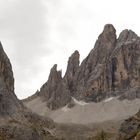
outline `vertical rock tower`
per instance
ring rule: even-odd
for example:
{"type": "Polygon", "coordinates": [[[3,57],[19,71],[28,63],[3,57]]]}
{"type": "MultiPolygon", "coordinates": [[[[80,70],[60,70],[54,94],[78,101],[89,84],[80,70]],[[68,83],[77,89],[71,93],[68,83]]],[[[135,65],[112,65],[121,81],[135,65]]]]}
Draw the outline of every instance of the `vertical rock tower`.
{"type": "Polygon", "coordinates": [[[16,112],[18,111],[21,106],[21,104],[17,98],[14,92],[14,81],[12,67],[10,61],[4,51],[1,42],[0,45],[0,116],[11,115],[12,115],[16,112]]]}

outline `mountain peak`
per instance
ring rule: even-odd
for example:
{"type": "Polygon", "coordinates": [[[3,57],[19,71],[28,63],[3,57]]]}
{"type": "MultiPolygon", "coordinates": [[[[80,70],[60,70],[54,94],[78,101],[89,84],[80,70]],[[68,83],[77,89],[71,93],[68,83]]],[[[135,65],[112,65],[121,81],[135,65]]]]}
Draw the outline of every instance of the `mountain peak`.
{"type": "Polygon", "coordinates": [[[69,58],[67,68],[66,75],[68,75],[68,73],[71,75],[73,76],[77,70],[79,66],[79,62],[80,64],[79,59],[80,55],[78,51],[76,50],[69,58]],[[70,73],[71,73],[72,74],[70,74],[70,73]]]}
{"type": "Polygon", "coordinates": [[[122,31],[119,36],[118,41],[119,42],[124,42],[136,40],[138,37],[138,35],[134,32],[131,30],[126,29],[122,31]]]}
{"type": "Polygon", "coordinates": [[[98,40],[99,41],[108,43],[109,42],[115,43],[113,42],[116,41],[116,30],[112,24],[106,24],[104,27],[103,32],[99,35],[98,40]]]}
{"type": "Polygon", "coordinates": [[[57,72],[57,64],[54,64],[51,70],[56,70],[57,72]]]}
{"type": "Polygon", "coordinates": [[[106,24],[104,27],[103,33],[111,32],[116,33],[116,30],[112,24],[106,24]]]}

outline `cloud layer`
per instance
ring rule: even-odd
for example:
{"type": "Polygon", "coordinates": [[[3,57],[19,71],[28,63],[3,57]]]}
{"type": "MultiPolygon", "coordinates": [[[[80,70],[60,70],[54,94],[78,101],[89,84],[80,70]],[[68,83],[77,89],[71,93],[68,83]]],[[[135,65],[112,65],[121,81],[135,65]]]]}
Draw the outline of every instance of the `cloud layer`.
{"type": "Polygon", "coordinates": [[[48,38],[47,27],[46,13],[47,13],[46,7],[43,5],[41,0],[10,0],[6,1],[2,0],[1,3],[0,10],[1,8],[0,15],[0,34],[2,42],[5,48],[10,54],[11,59],[13,62],[14,69],[17,80],[16,84],[19,90],[20,88],[22,93],[24,91],[29,92],[25,89],[29,89],[29,87],[27,87],[27,82],[29,86],[33,83],[29,83],[34,75],[39,73],[39,64],[41,57],[42,57],[49,54],[50,50],[48,46],[46,46],[46,42],[48,38]]]}
{"type": "Polygon", "coordinates": [[[117,35],[122,30],[126,28],[130,28],[140,34],[140,27],[139,29],[140,21],[138,19],[140,11],[139,6],[140,2],[137,0],[130,1],[124,0],[125,1],[120,0],[116,1],[109,0],[103,1],[105,0],[0,0],[0,39],[12,63],[16,81],[16,93],[20,99],[28,96],[34,93],[43,83],[47,81],[49,71],[53,64],[57,63],[59,69],[62,68],[65,72],[68,57],[75,50],[79,50],[81,55],[81,60],[86,56],[93,47],[98,35],[102,32],[103,27],[106,23],[110,23],[114,24],[117,29],[117,35]]]}

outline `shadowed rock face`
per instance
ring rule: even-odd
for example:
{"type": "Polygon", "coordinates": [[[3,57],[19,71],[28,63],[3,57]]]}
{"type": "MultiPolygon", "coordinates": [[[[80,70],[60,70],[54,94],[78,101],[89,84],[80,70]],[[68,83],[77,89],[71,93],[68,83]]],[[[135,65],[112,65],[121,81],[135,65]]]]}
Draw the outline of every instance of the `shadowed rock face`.
{"type": "Polygon", "coordinates": [[[65,106],[69,101],[70,103],[71,98],[70,96],[70,92],[67,88],[67,86],[65,82],[64,83],[61,75],[61,71],[57,71],[57,65],[54,65],[50,72],[50,73],[47,83],[44,84],[41,88],[39,93],[38,93],[43,99],[47,101],[47,106],[51,109],[56,109],[62,106],[65,106]]]}
{"type": "Polygon", "coordinates": [[[140,77],[140,38],[132,31],[127,29],[121,32],[118,38],[116,36],[116,31],[112,24],[106,24],[102,32],[99,36],[96,42],[94,47],[80,65],[79,64],[79,52],[77,51],[74,52],[69,59],[68,63],[67,70],[63,79],[61,76],[61,72],[56,70],[56,64],[51,70],[50,75],[48,80],[46,84],[44,84],[39,93],[39,96],[43,96],[47,102],[49,108],[54,109],[64,106],[72,102],[71,96],[79,100],[84,100],[87,102],[91,101],[98,102],[108,97],[113,96],[120,96],[120,99],[126,99],[124,98],[132,99],[140,97],[139,93],[140,77]]]}
{"type": "Polygon", "coordinates": [[[14,93],[14,81],[12,68],[9,60],[2,47],[2,45],[0,42],[0,116],[9,115],[11,115],[15,113],[21,106],[21,105],[18,100],[15,94],[14,93]]]}
{"type": "Polygon", "coordinates": [[[64,81],[66,84],[70,92],[72,93],[74,89],[73,89],[75,82],[74,84],[75,80],[74,82],[75,73],[76,75],[78,68],[79,70],[79,63],[80,63],[79,59],[80,55],[78,51],[76,51],[69,57],[68,64],[65,76],[64,77],[64,81]]]}

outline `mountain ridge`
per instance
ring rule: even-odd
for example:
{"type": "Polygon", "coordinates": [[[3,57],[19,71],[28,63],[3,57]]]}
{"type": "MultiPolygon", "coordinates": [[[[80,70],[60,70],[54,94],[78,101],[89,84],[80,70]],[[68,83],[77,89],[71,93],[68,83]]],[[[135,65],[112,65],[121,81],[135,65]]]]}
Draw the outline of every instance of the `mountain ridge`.
{"type": "Polygon", "coordinates": [[[121,96],[120,99],[126,99],[124,98],[133,99],[139,97],[139,92],[140,81],[139,77],[140,73],[140,64],[139,62],[140,58],[140,54],[139,52],[140,48],[139,43],[140,45],[140,38],[131,30],[126,29],[121,32],[118,39],[116,35],[116,30],[112,24],[108,24],[104,26],[103,32],[99,36],[96,42],[94,47],[86,58],[80,64],[79,59],[80,55],[78,51],[75,51],[69,58],[66,72],[63,78],[61,72],[57,71],[57,67],[56,63],[52,69],[51,68],[50,74],[48,80],[40,89],[37,93],[37,95],[46,101],[48,107],[53,110],[66,106],[68,103],[70,107],[73,103],[72,96],[78,100],[83,100],[86,102],[99,102],[110,96],[121,96]],[[133,87],[136,90],[133,93],[133,87]]]}

